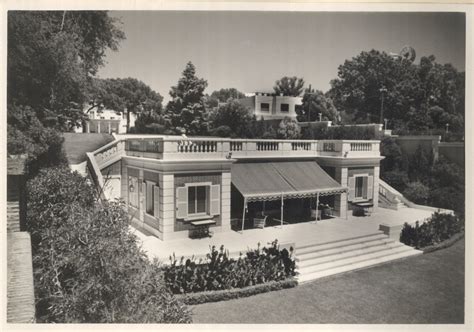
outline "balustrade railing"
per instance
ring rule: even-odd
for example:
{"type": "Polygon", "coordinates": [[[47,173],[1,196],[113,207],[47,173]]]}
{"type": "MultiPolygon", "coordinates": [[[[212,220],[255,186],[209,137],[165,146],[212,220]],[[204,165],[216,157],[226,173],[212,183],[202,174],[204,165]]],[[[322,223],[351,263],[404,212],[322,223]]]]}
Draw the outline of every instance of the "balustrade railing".
{"type": "Polygon", "coordinates": [[[134,156],[139,156],[142,152],[144,157],[166,159],[189,159],[194,158],[205,159],[207,155],[213,158],[217,157],[247,158],[263,156],[288,157],[295,156],[305,156],[350,157],[379,156],[379,141],[364,141],[360,142],[337,140],[268,140],[246,139],[208,138],[191,137],[184,139],[177,137],[169,137],[163,136],[153,138],[147,137],[125,138],[127,150],[134,156]]]}
{"type": "Polygon", "coordinates": [[[269,141],[257,141],[256,143],[257,151],[279,151],[279,142],[269,141]]]}

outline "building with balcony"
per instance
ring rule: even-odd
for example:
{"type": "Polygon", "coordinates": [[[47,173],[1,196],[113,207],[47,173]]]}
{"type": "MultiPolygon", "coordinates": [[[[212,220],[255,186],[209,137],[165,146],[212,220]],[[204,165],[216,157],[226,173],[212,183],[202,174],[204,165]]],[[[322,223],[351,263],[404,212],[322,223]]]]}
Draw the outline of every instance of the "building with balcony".
{"type": "MultiPolygon", "coordinates": [[[[127,131],[127,116],[126,112],[123,112],[106,109],[100,111],[98,108],[94,108],[88,112],[88,120],[86,121],[85,128],[81,126],[75,129],[76,133],[105,133],[110,134],[114,133],[121,134],[125,134],[127,131]]],[[[135,124],[136,118],[135,114],[131,113],[130,116],[130,127],[133,127],[135,124]]]]}
{"type": "Polygon", "coordinates": [[[250,108],[251,112],[259,119],[263,117],[264,120],[277,119],[282,119],[285,117],[289,117],[295,120],[297,115],[295,109],[297,106],[302,104],[302,97],[297,97],[278,95],[267,93],[258,93],[258,92],[253,95],[240,99],[239,100],[242,104],[250,108]]]}
{"type": "Polygon", "coordinates": [[[376,210],[378,206],[379,164],[381,159],[378,141],[320,140],[269,140],[185,137],[148,135],[117,135],[116,140],[93,152],[87,153],[89,172],[96,184],[104,188],[104,194],[108,199],[120,198],[124,200],[133,223],[162,240],[181,239],[193,236],[203,229],[215,233],[261,227],[337,217],[345,218],[359,206],[365,206],[376,210]]]}

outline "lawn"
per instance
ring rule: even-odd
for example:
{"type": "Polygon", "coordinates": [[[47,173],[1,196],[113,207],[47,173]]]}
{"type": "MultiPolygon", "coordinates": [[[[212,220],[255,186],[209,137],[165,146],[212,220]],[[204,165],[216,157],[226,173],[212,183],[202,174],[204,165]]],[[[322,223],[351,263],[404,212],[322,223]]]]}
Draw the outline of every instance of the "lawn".
{"type": "Polygon", "coordinates": [[[63,133],[64,140],[63,147],[66,154],[67,159],[70,164],[78,164],[86,160],[86,152],[90,152],[94,151],[104,145],[114,140],[114,136],[107,134],[91,133],[87,134],[83,133],[63,133]]]}
{"type": "Polygon", "coordinates": [[[311,323],[318,324],[331,323],[335,324],[356,323],[441,324],[462,324],[464,320],[464,239],[448,248],[427,254],[416,256],[374,267],[307,283],[294,288],[231,301],[203,304],[192,307],[194,323],[311,323]]]}

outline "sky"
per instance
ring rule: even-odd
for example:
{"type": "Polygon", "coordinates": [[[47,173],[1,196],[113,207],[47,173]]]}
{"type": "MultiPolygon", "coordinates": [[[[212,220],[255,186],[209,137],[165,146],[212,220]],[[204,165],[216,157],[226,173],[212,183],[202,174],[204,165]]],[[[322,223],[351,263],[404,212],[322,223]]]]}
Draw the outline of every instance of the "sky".
{"type": "Polygon", "coordinates": [[[435,55],[438,62],[453,64],[458,70],[465,71],[465,17],[463,13],[389,13],[283,12],[151,11],[111,11],[110,15],[121,19],[120,27],[125,32],[126,40],[122,41],[117,52],[109,51],[106,55],[106,64],[97,75],[103,78],[132,77],[141,80],[163,96],[166,103],[169,99],[169,88],[176,84],[189,60],[196,66],[198,77],[206,79],[208,83],[207,93],[223,88],[235,88],[245,93],[256,92],[271,92],[275,81],[284,76],[295,76],[304,78],[306,84],[325,92],[330,88],[330,80],[336,78],[339,66],[362,51],[376,50],[398,53],[404,45],[410,45],[416,50],[416,64],[422,56],[435,55]]]}

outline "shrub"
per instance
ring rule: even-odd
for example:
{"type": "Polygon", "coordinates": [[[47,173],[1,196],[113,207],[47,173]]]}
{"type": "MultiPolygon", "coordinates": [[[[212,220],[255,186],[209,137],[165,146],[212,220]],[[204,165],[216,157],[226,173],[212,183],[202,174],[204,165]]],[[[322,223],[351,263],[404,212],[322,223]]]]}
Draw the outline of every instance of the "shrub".
{"type": "Polygon", "coordinates": [[[389,171],[382,174],[381,178],[393,187],[399,191],[404,191],[409,181],[407,173],[403,171],[397,170],[392,170],[394,171],[389,171]]]}
{"type": "Polygon", "coordinates": [[[435,212],[428,221],[420,225],[418,221],[416,223],[414,227],[406,223],[405,223],[400,236],[400,242],[416,248],[422,248],[445,241],[455,234],[462,232],[464,229],[464,219],[452,214],[446,214],[435,212]]]}
{"type": "Polygon", "coordinates": [[[251,296],[272,291],[296,287],[298,283],[296,279],[287,279],[280,281],[272,281],[262,284],[260,284],[239,289],[231,289],[212,291],[206,291],[195,293],[180,294],[175,296],[185,304],[193,305],[205,303],[222,301],[251,296]]]}
{"type": "Polygon", "coordinates": [[[297,121],[288,117],[285,117],[279,124],[277,132],[277,137],[283,139],[299,139],[301,136],[301,131],[297,121]]]}
{"type": "Polygon", "coordinates": [[[230,258],[227,252],[222,245],[218,251],[213,245],[210,253],[207,254],[206,261],[200,260],[196,263],[194,260],[181,258],[179,262],[174,257],[170,257],[170,265],[163,266],[165,282],[167,286],[174,294],[178,294],[245,287],[265,283],[271,281],[279,281],[295,275],[295,262],[292,256],[292,248],[280,250],[276,240],[268,248],[264,247],[260,250],[260,243],[257,249],[247,252],[245,257],[240,256],[237,260],[230,258]]]}
{"type": "Polygon", "coordinates": [[[86,322],[90,323],[109,322],[189,322],[191,318],[187,308],[173,297],[164,285],[162,272],[157,263],[150,263],[144,253],[138,246],[136,237],[128,231],[128,217],[121,202],[99,202],[94,199],[94,191],[84,178],[63,168],[41,170],[37,177],[29,181],[28,212],[28,226],[35,238],[33,249],[33,259],[38,322],[86,322]]]}
{"type": "Polygon", "coordinates": [[[427,204],[428,199],[430,194],[429,187],[418,181],[414,182],[412,182],[407,185],[405,190],[403,191],[403,195],[407,197],[410,200],[417,204],[423,204],[421,205],[427,204]]]}

